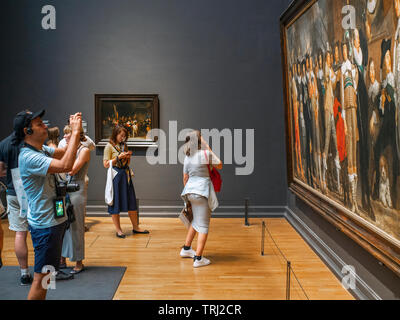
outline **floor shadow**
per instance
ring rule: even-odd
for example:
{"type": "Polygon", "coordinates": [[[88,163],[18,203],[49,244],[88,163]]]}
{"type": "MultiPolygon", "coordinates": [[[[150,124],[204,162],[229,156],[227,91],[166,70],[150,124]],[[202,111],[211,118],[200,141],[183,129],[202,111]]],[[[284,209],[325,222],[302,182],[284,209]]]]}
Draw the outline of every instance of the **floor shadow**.
{"type": "Polygon", "coordinates": [[[205,256],[212,261],[214,263],[232,262],[240,260],[240,257],[227,254],[223,254],[213,253],[215,254],[207,255],[205,256]]]}
{"type": "Polygon", "coordinates": [[[92,218],[89,219],[91,220],[86,220],[85,223],[85,228],[86,226],[85,232],[90,231],[90,228],[96,225],[101,223],[101,221],[97,220],[92,220],[92,218]]]}

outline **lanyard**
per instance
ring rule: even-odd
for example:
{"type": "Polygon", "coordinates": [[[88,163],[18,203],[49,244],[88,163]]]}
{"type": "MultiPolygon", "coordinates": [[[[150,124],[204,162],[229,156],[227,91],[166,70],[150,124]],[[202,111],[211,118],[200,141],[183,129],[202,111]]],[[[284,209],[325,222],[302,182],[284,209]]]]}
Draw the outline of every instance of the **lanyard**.
{"type": "MultiPolygon", "coordinates": [[[[122,148],[122,152],[120,148],[117,148],[117,146],[113,144],[112,145],[113,147],[118,153],[119,156],[123,151],[124,153],[125,148],[125,144],[123,144],[122,148]]],[[[120,164],[121,168],[126,167],[127,163],[126,161],[124,165],[122,161],[123,160],[121,160],[117,158],[117,162],[120,164]]]]}

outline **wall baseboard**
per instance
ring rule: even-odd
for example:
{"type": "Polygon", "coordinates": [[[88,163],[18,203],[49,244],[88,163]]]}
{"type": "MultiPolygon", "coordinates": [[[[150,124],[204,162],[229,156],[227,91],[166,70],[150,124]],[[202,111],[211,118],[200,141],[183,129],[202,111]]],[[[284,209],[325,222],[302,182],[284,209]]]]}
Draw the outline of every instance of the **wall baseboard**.
{"type": "MultiPolygon", "coordinates": [[[[182,205],[144,205],[139,207],[139,213],[141,217],[177,217],[183,208],[182,205]]],[[[286,206],[249,206],[248,216],[249,218],[266,217],[284,217],[286,212],[286,206]]],[[[212,213],[212,217],[244,217],[245,211],[243,206],[219,206],[216,211],[212,213]]],[[[106,205],[87,205],[87,216],[108,216],[106,205]]],[[[126,213],[121,213],[122,217],[128,214],[126,213]]]]}
{"type": "MultiPolygon", "coordinates": [[[[342,270],[348,264],[340,257],[302,220],[288,207],[286,209],[286,219],[328,267],[340,281],[343,277],[342,270]]],[[[380,296],[361,278],[355,272],[353,275],[356,281],[356,289],[347,289],[356,299],[363,300],[382,300],[380,296]]]]}

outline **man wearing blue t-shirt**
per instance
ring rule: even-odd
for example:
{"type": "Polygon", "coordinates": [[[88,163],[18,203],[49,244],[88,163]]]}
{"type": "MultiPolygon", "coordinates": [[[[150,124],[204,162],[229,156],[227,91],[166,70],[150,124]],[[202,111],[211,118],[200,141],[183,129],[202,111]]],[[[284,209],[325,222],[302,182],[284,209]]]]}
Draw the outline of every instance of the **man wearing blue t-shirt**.
{"type": "MultiPolygon", "coordinates": [[[[72,133],[67,149],[55,149],[43,145],[48,137],[47,127],[41,119],[45,110],[35,113],[24,111],[17,115],[17,125],[14,124],[14,135],[22,141],[19,157],[19,166],[22,183],[27,196],[29,208],[28,215],[28,222],[35,254],[34,279],[28,296],[28,300],[45,299],[47,291],[47,283],[42,284],[42,280],[49,270],[53,269],[58,270],[60,261],[63,237],[67,226],[67,214],[59,215],[56,209],[60,207],[59,199],[56,192],[56,173],[67,173],[71,171],[76,157],[77,148],[79,144],[82,122],[80,113],[70,116],[70,125],[72,133]]],[[[61,208],[64,206],[61,201],[61,208]]]]}

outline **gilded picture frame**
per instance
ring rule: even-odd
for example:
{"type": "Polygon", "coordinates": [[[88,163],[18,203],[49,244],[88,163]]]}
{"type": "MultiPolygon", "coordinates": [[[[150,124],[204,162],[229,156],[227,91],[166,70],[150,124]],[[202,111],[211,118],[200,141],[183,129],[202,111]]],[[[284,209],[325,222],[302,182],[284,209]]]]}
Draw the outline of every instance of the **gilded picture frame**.
{"type": "Polygon", "coordinates": [[[157,94],[95,94],[95,142],[97,147],[103,147],[107,144],[112,133],[113,128],[117,125],[125,127],[128,132],[128,136],[127,143],[128,147],[156,147],[157,137],[152,136],[149,132],[153,129],[159,129],[159,98],[157,94]]]}

